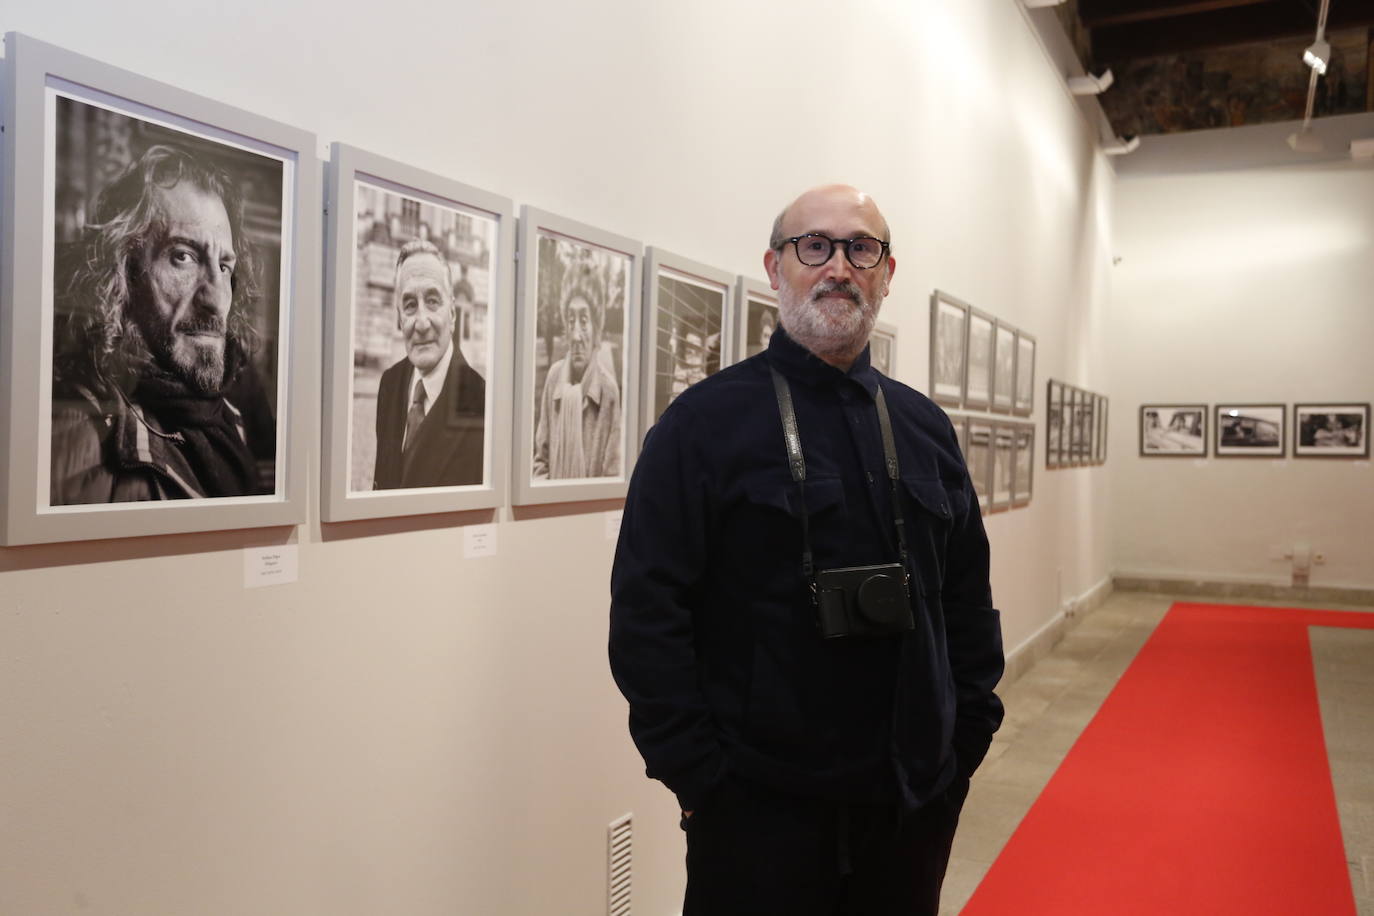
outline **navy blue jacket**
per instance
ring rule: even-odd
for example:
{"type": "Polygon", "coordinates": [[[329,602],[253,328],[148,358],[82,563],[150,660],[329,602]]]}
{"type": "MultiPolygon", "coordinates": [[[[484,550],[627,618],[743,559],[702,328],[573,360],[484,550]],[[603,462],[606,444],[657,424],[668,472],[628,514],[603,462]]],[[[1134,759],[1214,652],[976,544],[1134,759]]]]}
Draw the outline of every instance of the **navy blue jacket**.
{"type": "Polygon", "coordinates": [[[916,808],[977,768],[1003,715],[994,688],[1004,670],[999,617],[990,600],[988,543],[977,501],[950,421],[928,398],[872,369],[866,350],[847,373],[822,362],[778,330],[765,351],[709,377],[678,396],[648,435],[630,482],[611,581],[610,654],[612,672],[630,707],[630,730],[652,777],[663,781],[688,811],[697,808],[726,774],[795,794],[848,803],[895,803],[916,808]],[[801,501],[790,471],[769,365],[775,365],[790,382],[807,469],[805,498],[817,568],[890,563],[899,558],[890,491],[873,398],[880,380],[891,412],[900,466],[900,494],[911,554],[914,630],[900,636],[821,638],[808,582],[802,571],[801,501]]]}

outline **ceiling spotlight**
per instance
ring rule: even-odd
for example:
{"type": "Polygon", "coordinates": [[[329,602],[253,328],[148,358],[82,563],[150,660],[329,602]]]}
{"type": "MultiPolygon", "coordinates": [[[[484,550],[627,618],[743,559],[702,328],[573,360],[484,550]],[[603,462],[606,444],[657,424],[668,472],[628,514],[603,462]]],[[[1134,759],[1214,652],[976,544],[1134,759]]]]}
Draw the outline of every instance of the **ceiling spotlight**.
{"type": "Polygon", "coordinates": [[[1111,142],[1103,145],[1102,150],[1106,155],[1121,155],[1131,153],[1140,146],[1140,138],[1136,135],[1125,135],[1127,136],[1117,137],[1111,142]]]}
{"type": "Polygon", "coordinates": [[[1327,71],[1327,66],[1331,58],[1331,47],[1329,42],[1322,37],[1318,37],[1314,43],[1304,50],[1303,62],[1321,75],[1325,75],[1327,71]]]}
{"type": "Polygon", "coordinates": [[[1113,84],[1114,78],[1111,70],[1107,69],[1099,76],[1088,75],[1071,77],[1068,80],[1068,86],[1072,94],[1076,96],[1084,96],[1100,94],[1113,84]]]}
{"type": "Polygon", "coordinates": [[[1303,129],[1290,135],[1287,140],[1289,146],[1296,151],[1307,153],[1321,153],[1325,149],[1323,141],[1311,130],[1310,126],[1305,126],[1303,129]]]}

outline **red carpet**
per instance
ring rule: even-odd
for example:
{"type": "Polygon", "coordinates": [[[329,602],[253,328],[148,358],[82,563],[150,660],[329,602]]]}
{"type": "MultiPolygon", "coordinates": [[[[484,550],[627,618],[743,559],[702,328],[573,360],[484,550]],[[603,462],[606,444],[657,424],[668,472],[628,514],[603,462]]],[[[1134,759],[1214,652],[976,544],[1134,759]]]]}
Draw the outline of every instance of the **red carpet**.
{"type": "Polygon", "coordinates": [[[1308,626],[1374,628],[1374,614],[1176,603],[1146,643],[1019,826],[962,913],[966,916],[1105,914],[1247,914],[1354,916],[1355,909],[1325,748],[1307,631],[1308,626]]]}

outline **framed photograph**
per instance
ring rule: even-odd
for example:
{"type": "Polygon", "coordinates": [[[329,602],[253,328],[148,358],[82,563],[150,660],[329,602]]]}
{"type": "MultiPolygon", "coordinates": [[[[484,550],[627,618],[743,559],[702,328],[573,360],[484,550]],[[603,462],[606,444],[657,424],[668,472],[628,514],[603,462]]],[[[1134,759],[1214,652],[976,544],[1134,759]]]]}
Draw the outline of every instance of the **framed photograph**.
{"type": "Polygon", "coordinates": [[[931,368],[930,397],[938,403],[956,407],[963,406],[967,356],[970,306],[940,290],[935,290],[931,296],[930,364],[931,368]]]}
{"type": "Polygon", "coordinates": [[[1231,456],[1275,457],[1284,455],[1286,451],[1285,421],[1287,408],[1281,404],[1249,405],[1228,405],[1215,406],[1216,432],[1215,453],[1218,457],[1231,456]]]}
{"type": "Polygon", "coordinates": [[[4,192],[0,345],[5,348],[0,437],[6,468],[3,544],[22,544],[298,524],[305,520],[309,482],[307,460],[317,432],[320,182],[314,135],[11,32],[5,37],[4,192]]]}
{"type": "Polygon", "coordinates": [[[496,507],[503,501],[509,458],[509,416],[498,416],[498,405],[510,405],[514,291],[515,210],[511,200],[338,143],[332,145],[327,228],[325,391],[321,516],[327,522],[496,507]]]}
{"type": "Polygon", "coordinates": [[[1011,413],[1014,405],[1014,397],[1016,350],[1016,329],[997,319],[995,326],[994,372],[991,410],[1003,413],[1011,413]]]}
{"type": "Polygon", "coordinates": [[[1093,392],[1083,391],[1081,395],[1083,402],[1083,410],[1084,426],[1082,436],[1080,440],[1080,465],[1092,465],[1094,458],[1097,427],[1097,397],[1093,392]]]}
{"type": "Polygon", "coordinates": [[[515,383],[516,433],[512,464],[515,505],[530,505],[624,497],[639,440],[634,432],[638,395],[638,308],[644,247],[639,242],[525,205],[521,211],[517,281],[516,379],[515,383]]]}
{"type": "Polygon", "coordinates": [[[766,282],[743,276],[739,276],[736,287],[736,298],[739,305],[734,347],[735,355],[732,362],[752,356],[766,349],[773,332],[779,324],[777,295],[766,282]]]}
{"type": "Polygon", "coordinates": [[[1010,509],[1012,503],[1013,481],[1015,466],[1015,426],[1009,423],[995,422],[993,443],[993,480],[989,507],[989,511],[994,512],[1010,509]]]}
{"type": "Polygon", "coordinates": [[[1030,424],[1019,424],[1013,427],[1014,468],[1012,482],[1012,507],[1026,506],[1031,500],[1033,488],[1033,477],[1035,442],[1035,426],[1030,424]]]}
{"type": "Polygon", "coordinates": [[[993,484],[993,440],[994,422],[985,419],[968,417],[967,444],[965,459],[982,510],[989,511],[993,484]]]}
{"type": "Polygon", "coordinates": [[[970,306],[968,312],[967,346],[965,355],[964,406],[971,409],[988,409],[992,402],[993,378],[993,351],[996,322],[993,317],[970,306]]]}
{"type": "Polygon", "coordinates": [[[1013,413],[1020,416],[1029,416],[1033,413],[1034,374],[1036,338],[1018,329],[1015,333],[1015,379],[1013,413]]]}
{"type": "Polygon", "coordinates": [[[871,365],[886,377],[895,378],[896,366],[896,343],[898,331],[896,326],[888,323],[879,321],[875,325],[870,337],[870,355],[871,365]]]}
{"type": "Polygon", "coordinates": [[[1064,444],[1065,451],[1062,466],[1071,467],[1081,466],[1081,445],[1084,426],[1083,417],[1083,391],[1073,386],[1065,386],[1064,400],[1066,426],[1064,444]]]}
{"type": "Polygon", "coordinates": [[[1063,417],[1064,417],[1062,400],[1064,387],[1061,382],[1052,379],[1047,381],[1046,465],[1047,469],[1056,469],[1061,467],[1061,437],[1064,426],[1063,417]]]}
{"type": "Polygon", "coordinates": [[[640,441],[675,397],[691,385],[720,370],[723,353],[730,353],[727,337],[734,316],[733,275],[651,246],[646,251],[643,346],[640,441]]]}
{"type": "Polygon", "coordinates": [[[1097,395],[1097,416],[1094,455],[1094,463],[1100,465],[1105,463],[1106,457],[1107,435],[1108,425],[1107,420],[1108,398],[1104,395],[1097,395]]]}
{"type": "Polygon", "coordinates": [[[1369,429],[1371,408],[1369,403],[1294,404],[1294,430],[1293,451],[1294,457],[1321,457],[1364,458],[1370,455],[1369,429]]]}
{"type": "Polygon", "coordinates": [[[1173,405],[1147,404],[1140,407],[1140,456],[1198,457],[1207,455],[1207,405],[1173,405]]]}

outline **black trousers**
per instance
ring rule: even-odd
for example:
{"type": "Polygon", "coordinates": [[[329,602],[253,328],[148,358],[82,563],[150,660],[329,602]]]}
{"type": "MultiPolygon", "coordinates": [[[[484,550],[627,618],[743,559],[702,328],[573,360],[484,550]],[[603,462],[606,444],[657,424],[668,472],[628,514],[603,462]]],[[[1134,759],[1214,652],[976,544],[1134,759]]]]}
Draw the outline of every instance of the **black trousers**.
{"type": "Polygon", "coordinates": [[[968,783],[960,778],[947,792],[916,811],[903,813],[896,806],[859,806],[797,798],[728,778],[696,813],[682,822],[687,835],[687,885],[683,916],[935,916],[954,835],[968,783]]]}

